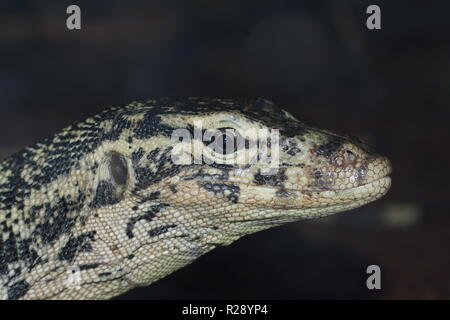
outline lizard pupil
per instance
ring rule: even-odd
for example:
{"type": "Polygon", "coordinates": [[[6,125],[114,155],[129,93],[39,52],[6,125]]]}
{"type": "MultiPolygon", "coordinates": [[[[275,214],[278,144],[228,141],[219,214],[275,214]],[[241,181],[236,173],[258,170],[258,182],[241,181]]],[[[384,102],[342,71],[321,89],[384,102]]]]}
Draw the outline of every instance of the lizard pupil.
{"type": "Polygon", "coordinates": [[[237,151],[236,138],[234,134],[234,129],[230,128],[221,128],[219,129],[218,129],[221,133],[217,138],[213,136],[212,141],[214,142],[216,151],[224,155],[231,154],[237,151]]]}
{"type": "Polygon", "coordinates": [[[128,177],[128,166],[124,156],[119,153],[115,152],[112,152],[110,158],[110,171],[112,176],[114,180],[117,185],[123,186],[127,183],[128,177]]]}

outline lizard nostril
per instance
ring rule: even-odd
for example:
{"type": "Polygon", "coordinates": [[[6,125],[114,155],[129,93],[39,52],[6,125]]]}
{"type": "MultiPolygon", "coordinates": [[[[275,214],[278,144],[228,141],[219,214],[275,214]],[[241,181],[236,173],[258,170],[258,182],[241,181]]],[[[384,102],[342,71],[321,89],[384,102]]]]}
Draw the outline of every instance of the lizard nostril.
{"type": "Polygon", "coordinates": [[[353,163],[356,159],[356,155],[352,152],[350,150],[346,150],[344,154],[344,156],[345,162],[349,164],[349,163],[353,163]]]}

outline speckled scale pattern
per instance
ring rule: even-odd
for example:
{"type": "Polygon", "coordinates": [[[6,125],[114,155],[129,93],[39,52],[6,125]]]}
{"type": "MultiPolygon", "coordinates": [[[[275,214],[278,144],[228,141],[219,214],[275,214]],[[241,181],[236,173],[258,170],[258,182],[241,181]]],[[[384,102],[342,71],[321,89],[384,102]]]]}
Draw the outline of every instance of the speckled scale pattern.
{"type": "Polygon", "coordinates": [[[308,218],[316,218],[355,208],[380,198],[390,187],[390,163],[386,158],[373,153],[358,141],[323,130],[309,127],[264,99],[242,100],[196,98],[158,99],[132,103],[123,107],[108,109],[93,117],[68,127],[55,135],[4,160],[0,165],[0,299],[104,299],[113,297],[138,286],[148,285],[186,265],[218,246],[228,245],[242,236],[282,224],[308,218]],[[280,168],[272,175],[263,175],[264,162],[250,166],[207,164],[174,164],[171,157],[174,146],[171,135],[175,129],[192,130],[201,119],[205,129],[232,128],[240,132],[249,129],[278,129],[280,133],[280,168]],[[111,155],[124,159],[126,176],[116,180],[111,173],[111,155]],[[73,269],[77,272],[79,282],[74,286],[69,282],[73,269]]]}

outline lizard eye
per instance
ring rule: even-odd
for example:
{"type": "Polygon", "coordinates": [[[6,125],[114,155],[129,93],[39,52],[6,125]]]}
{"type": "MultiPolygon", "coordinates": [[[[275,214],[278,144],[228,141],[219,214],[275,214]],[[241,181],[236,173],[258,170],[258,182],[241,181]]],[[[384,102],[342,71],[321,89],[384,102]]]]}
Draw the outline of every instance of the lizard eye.
{"type": "Polygon", "coordinates": [[[237,151],[238,146],[237,135],[236,130],[232,128],[219,128],[216,134],[211,138],[211,143],[207,146],[214,148],[215,151],[220,154],[225,155],[231,154],[237,151]]]}
{"type": "Polygon", "coordinates": [[[110,171],[112,176],[114,180],[117,185],[122,186],[126,185],[128,178],[128,167],[127,162],[123,155],[117,152],[112,152],[110,156],[110,171]]]}

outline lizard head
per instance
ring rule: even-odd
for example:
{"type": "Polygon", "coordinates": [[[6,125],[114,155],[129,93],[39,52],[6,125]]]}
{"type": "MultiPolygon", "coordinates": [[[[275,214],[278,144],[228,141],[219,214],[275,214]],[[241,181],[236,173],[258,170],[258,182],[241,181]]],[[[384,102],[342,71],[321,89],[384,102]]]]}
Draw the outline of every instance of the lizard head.
{"type": "Polygon", "coordinates": [[[151,283],[219,245],[226,245],[244,235],[296,220],[319,217],[361,206],[382,197],[389,190],[391,165],[387,159],[370,151],[361,143],[349,138],[307,126],[285,111],[278,109],[266,100],[240,101],[217,99],[188,98],[184,100],[150,100],[144,104],[134,103],[118,110],[111,120],[107,136],[94,159],[102,158],[96,178],[95,196],[91,204],[96,210],[99,223],[114,236],[116,255],[125,259],[130,270],[128,280],[140,284],[151,283]]]}
{"type": "MultiPolygon", "coordinates": [[[[218,99],[190,98],[180,102],[166,100],[150,101],[145,105],[135,104],[119,113],[115,120],[113,134],[120,143],[114,143],[109,164],[112,168],[119,168],[122,160],[126,168],[122,184],[129,179],[125,193],[144,199],[157,193],[160,201],[165,201],[183,208],[204,206],[208,208],[218,207],[232,209],[234,205],[249,220],[244,208],[258,208],[256,216],[265,220],[261,215],[266,211],[281,211],[281,215],[295,219],[323,216],[357,207],[380,198],[389,190],[391,165],[388,159],[373,152],[363,143],[353,138],[338,135],[328,131],[307,126],[285,111],[278,109],[269,101],[261,99],[248,102],[218,99]]],[[[268,213],[268,220],[277,221],[279,214],[268,213]]],[[[233,217],[232,213],[217,215],[222,219],[233,217]]]]}

